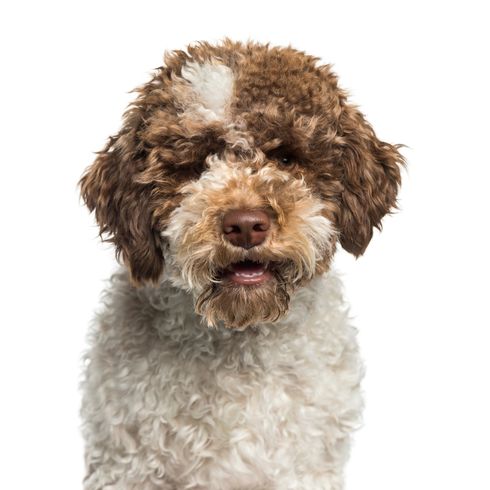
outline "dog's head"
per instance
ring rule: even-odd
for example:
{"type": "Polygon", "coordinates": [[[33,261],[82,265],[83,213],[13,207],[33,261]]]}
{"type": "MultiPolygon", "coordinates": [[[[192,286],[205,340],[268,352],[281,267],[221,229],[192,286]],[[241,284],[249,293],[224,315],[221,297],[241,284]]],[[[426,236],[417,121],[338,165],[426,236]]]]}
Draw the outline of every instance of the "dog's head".
{"type": "Polygon", "coordinates": [[[134,285],[161,280],[163,273],[173,284],[193,292],[197,310],[211,326],[223,321],[226,326],[237,328],[278,319],[286,312],[292,292],[328,268],[337,242],[356,256],[362,255],[382,217],[395,205],[403,159],[396,146],[380,141],[361,113],[348,102],[329,66],[317,66],[317,59],[292,49],[226,41],[217,47],[204,43],[169,54],[150,82],[138,89],[139,96],[126,113],[122,129],[107,144],[81,179],[81,193],[90,210],[94,210],[102,232],[112,241],[128,268],[134,285]]]}

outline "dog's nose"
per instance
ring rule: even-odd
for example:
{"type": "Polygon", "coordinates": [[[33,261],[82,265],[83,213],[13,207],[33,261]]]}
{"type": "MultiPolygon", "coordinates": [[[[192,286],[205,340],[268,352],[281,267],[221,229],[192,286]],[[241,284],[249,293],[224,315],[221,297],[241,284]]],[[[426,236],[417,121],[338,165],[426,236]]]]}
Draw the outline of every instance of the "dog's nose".
{"type": "Polygon", "coordinates": [[[270,226],[270,219],[267,213],[261,210],[231,210],[224,215],[222,225],[223,233],[226,239],[233,245],[247,249],[249,249],[264,242],[268,233],[270,226]]]}

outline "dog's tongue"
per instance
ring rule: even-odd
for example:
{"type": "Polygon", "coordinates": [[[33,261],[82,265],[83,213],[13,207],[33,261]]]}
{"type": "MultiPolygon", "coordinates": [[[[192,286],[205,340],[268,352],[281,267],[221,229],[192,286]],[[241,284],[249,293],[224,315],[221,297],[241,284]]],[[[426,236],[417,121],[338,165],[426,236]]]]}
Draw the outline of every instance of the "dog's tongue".
{"type": "Polygon", "coordinates": [[[229,266],[227,274],[228,279],[236,284],[245,285],[249,285],[260,284],[270,279],[272,274],[267,269],[267,265],[250,261],[244,261],[242,262],[234,263],[229,266]]]}

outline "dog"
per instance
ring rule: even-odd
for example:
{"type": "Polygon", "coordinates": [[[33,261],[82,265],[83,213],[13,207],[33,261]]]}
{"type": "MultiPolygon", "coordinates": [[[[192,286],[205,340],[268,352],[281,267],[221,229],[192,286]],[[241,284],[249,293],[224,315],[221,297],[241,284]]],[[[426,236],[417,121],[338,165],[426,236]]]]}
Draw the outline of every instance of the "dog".
{"type": "Polygon", "coordinates": [[[102,237],[112,242],[123,266],[112,278],[91,332],[81,410],[86,451],[85,490],[279,489],[342,490],[343,468],[348,456],[350,434],[359,426],[363,403],[360,391],[363,368],[358,351],[355,329],[350,325],[338,277],[329,269],[338,244],[357,257],[363,254],[383,216],[394,208],[404,160],[399,146],[380,141],[360,111],[348,101],[329,65],[320,65],[318,59],[294,49],[226,39],[217,45],[201,42],[165,55],[164,65],[157,69],[149,82],[137,89],[138,96],[125,114],[122,129],[110,139],[80,180],[82,198],[99,223],[102,237]]]}

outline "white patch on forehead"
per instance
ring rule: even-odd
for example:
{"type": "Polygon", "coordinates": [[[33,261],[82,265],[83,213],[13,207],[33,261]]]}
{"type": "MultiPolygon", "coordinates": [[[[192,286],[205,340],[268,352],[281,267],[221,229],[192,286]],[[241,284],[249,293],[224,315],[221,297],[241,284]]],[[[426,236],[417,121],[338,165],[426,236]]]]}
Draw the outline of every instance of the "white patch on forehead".
{"type": "Polygon", "coordinates": [[[210,62],[200,64],[196,62],[188,62],[182,69],[182,77],[191,84],[193,90],[197,96],[197,99],[191,108],[207,120],[217,120],[224,119],[227,107],[231,99],[233,88],[234,78],[232,70],[223,64],[210,62]]]}

